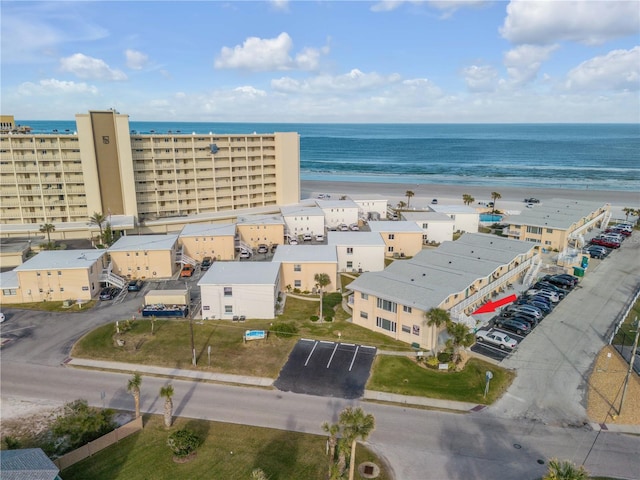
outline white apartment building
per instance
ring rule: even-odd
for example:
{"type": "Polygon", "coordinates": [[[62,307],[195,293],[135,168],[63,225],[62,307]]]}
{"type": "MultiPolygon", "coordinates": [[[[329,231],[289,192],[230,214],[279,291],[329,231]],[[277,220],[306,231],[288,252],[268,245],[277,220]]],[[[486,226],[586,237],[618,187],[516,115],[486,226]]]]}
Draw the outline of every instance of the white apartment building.
{"type": "Polygon", "coordinates": [[[301,235],[307,234],[316,235],[325,233],[325,218],[323,210],[317,206],[295,205],[290,206],[285,206],[281,207],[282,216],[286,226],[285,231],[285,236],[297,239],[301,235]]]}
{"type": "Polygon", "coordinates": [[[386,246],[380,234],[375,232],[329,232],[328,237],[328,245],[336,248],[338,267],[338,272],[359,273],[373,271],[382,271],[385,267],[385,254],[386,246]]]}
{"type": "Polygon", "coordinates": [[[335,228],[341,225],[350,225],[358,223],[359,215],[359,206],[352,200],[344,199],[346,200],[315,200],[318,207],[324,212],[326,228],[335,228]]]}
{"type": "Polygon", "coordinates": [[[414,223],[423,230],[423,243],[427,243],[431,242],[440,243],[453,240],[453,235],[455,228],[455,220],[448,216],[442,213],[421,211],[413,212],[403,211],[401,215],[403,219],[414,223]]]}
{"type": "Polygon", "coordinates": [[[168,220],[206,213],[227,212],[297,203],[300,197],[299,174],[299,135],[294,132],[235,134],[159,132],[141,134],[130,131],[128,115],[109,110],[76,115],[77,131],[39,134],[9,132],[0,134],[0,222],[3,234],[10,234],[14,225],[32,224],[35,232],[42,223],[62,224],[73,222],[85,223],[93,213],[132,216],[142,225],[147,221],[168,220]]]}
{"type": "Polygon", "coordinates": [[[454,231],[473,233],[477,233],[479,228],[479,214],[474,208],[464,205],[430,205],[431,210],[449,216],[454,222],[454,231]]]}
{"type": "Polygon", "coordinates": [[[388,199],[378,194],[351,194],[347,197],[358,205],[359,209],[360,218],[364,220],[376,220],[385,219],[387,215],[388,203],[388,199]]]}

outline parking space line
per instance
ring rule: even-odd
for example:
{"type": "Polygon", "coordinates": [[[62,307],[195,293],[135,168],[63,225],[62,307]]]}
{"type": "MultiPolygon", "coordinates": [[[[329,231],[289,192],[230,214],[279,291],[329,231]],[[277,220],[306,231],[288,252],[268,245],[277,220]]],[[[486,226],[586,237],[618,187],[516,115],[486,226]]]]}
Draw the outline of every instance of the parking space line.
{"type": "Polygon", "coordinates": [[[361,348],[376,349],[376,347],[370,346],[361,346],[361,348]]]}
{"type": "Polygon", "coordinates": [[[303,338],[299,339],[302,341],[315,342],[315,340],[311,339],[303,338]]]}
{"type": "Polygon", "coordinates": [[[317,347],[318,343],[317,341],[316,341],[306,361],[304,365],[306,367],[308,364],[310,360],[310,359],[314,352],[316,347],[317,347]]]}
{"type": "Polygon", "coordinates": [[[335,342],[329,341],[325,341],[321,340],[320,343],[328,344],[332,344],[335,342]]]}
{"type": "Polygon", "coordinates": [[[337,342],[334,347],[334,349],[327,364],[327,367],[325,368],[329,368],[332,360],[339,345],[337,342]]]}
{"type": "Polygon", "coordinates": [[[342,343],[342,345],[349,346],[355,346],[355,344],[351,343],[342,343]]]}
{"type": "Polygon", "coordinates": [[[354,363],[360,346],[358,345],[355,350],[354,353],[349,369],[349,371],[351,371],[354,363]]]}

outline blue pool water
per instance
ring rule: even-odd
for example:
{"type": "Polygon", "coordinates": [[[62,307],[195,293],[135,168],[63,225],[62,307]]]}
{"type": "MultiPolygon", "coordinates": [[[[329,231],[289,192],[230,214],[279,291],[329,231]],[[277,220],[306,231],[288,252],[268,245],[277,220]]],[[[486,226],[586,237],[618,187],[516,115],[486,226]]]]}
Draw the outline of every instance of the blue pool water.
{"type": "Polygon", "coordinates": [[[479,220],[482,222],[500,222],[502,219],[502,215],[484,213],[479,215],[479,220]]]}

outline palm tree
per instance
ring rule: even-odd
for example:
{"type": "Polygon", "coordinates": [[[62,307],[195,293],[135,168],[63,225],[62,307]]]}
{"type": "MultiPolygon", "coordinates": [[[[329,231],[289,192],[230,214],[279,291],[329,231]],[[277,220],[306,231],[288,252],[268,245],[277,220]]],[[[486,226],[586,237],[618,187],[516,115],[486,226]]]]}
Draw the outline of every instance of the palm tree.
{"type": "Polygon", "coordinates": [[[407,207],[407,204],[403,201],[399,201],[397,205],[397,209],[400,210],[401,210],[406,207],[407,207]]]}
{"type": "Polygon", "coordinates": [[[160,397],[165,398],[164,411],[164,422],[166,427],[171,427],[172,423],[173,405],[172,398],[174,394],[174,390],[173,385],[169,384],[161,388],[159,393],[160,397]]]}
{"type": "Polygon", "coordinates": [[[329,424],[328,422],[324,422],[321,427],[323,431],[327,433],[329,436],[328,442],[330,451],[329,450],[329,455],[332,463],[335,457],[335,451],[337,444],[337,436],[340,431],[340,424],[329,424]]]}
{"type": "Polygon", "coordinates": [[[263,470],[259,468],[256,468],[252,470],[251,476],[251,480],[268,480],[268,478],[266,474],[263,470]]]}
{"type": "Polygon", "coordinates": [[[498,192],[492,192],[491,195],[491,197],[493,201],[493,208],[492,213],[495,213],[496,209],[495,207],[496,203],[496,200],[501,198],[501,194],[498,192]]]}
{"type": "Polygon", "coordinates": [[[630,207],[626,207],[621,210],[626,214],[626,219],[628,222],[629,217],[631,214],[635,214],[635,209],[634,209],[630,207]]]}
{"type": "Polygon", "coordinates": [[[462,196],[463,202],[465,205],[469,205],[474,202],[475,198],[469,194],[463,194],[462,196]]]}
{"type": "Polygon", "coordinates": [[[589,476],[588,472],[584,468],[583,466],[578,467],[573,463],[569,461],[561,461],[555,458],[549,461],[549,467],[547,472],[543,479],[544,480],[588,480],[589,476]]]}
{"type": "Polygon", "coordinates": [[[354,480],[355,468],[355,461],[356,447],[358,439],[365,441],[368,437],[375,427],[375,418],[370,414],[365,414],[361,407],[348,407],[340,413],[339,422],[342,428],[344,438],[351,442],[351,453],[349,461],[349,480],[354,480]]]}
{"type": "Polygon", "coordinates": [[[99,239],[101,244],[103,241],[103,225],[106,220],[106,219],[105,215],[99,212],[94,212],[92,216],[89,218],[91,226],[92,225],[97,225],[99,228],[100,234],[99,239]]]}
{"type": "Polygon", "coordinates": [[[425,313],[426,319],[426,326],[436,326],[436,328],[440,328],[443,325],[448,325],[451,321],[449,313],[445,310],[438,308],[431,308],[425,313]]]}
{"type": "Polygon", "coordinates": [[[140,374],[136,372],[128,382],[127,387],[127,391],[134,397],[135,405],[135,416],[137,419],[140,415],[140,389],[142,381],[140,374]]]}
{"type": "Polygon", "coordinates": [[[323,288],[330,284],[331,282],[329,275],[325,273],[319,273],[314,275],[314,279],[319,289],[320,293],[320,322],[324,321],[323,320],[323,288]]]}
{"type": "Polygon", "coordinates": [[[470,330],[465,324],[449,321],[447,324],[447,332],[451,338],[451,345],[453,349],[452,361],[456,364],[459,354],[459,350],[461,346],[469,346],[473,344],[474,340],[473,335],[469,336],[470,330]]]}
{"type": "Polygon", "coordinates": [[[410,204],[410,200],[415,194],[413,191],[409,190],[408,189],[405,193],[405,195],[407,198],[407,206],[408,208],[410,204]]]}
{"type": "Polygon", "coordinates": [[[55,225],[54,225],[50,223],[46,223],[42,225],[41,224],[39,231],[42,233],[46,233],[47,235],[48,242],[49,246],[51,245],[50,234],[50,233],[55,231],[55,225]]]}

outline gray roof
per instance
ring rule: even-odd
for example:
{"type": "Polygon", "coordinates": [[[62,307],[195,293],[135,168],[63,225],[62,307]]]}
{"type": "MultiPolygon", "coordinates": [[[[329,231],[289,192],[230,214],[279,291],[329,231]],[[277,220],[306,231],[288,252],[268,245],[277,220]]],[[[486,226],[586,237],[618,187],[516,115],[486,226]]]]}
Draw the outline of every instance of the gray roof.
{"type": "Polygon", "coordinates": [[[404,211],[400,213],[406,221],[411,221],[415,222],[420,221],[433,221],[448,222],[452,223],[455,221],[450,217],[443,213],[422,211],[420,212],[410,212],[404,211]]]}
{"type": "Polygon", "coordinates": [[[608,205],[597,202],[575,200],[561,199],[556,198],[537,204],[532,208],[523,209],[520,215],[515,215],[511,216],[506,220],[509,224],[537,226],[547,228],[566,229],[579,220],[608,205]]]}
{"type": "Polygon", "coordinates": [[[429,208],[436,212],[448,214],[479,214],[475,208],[465,205],[449,205],[445,204],[441,205],[440,204],[436,205],[430,205],[429,208]]]}
{"type": "Polygon", "coordinates": [[[274,285],[279,274],[280,263],[276,262],[214,262],[212,266],[207,271],[198,282],[198,286],[215,285],[256,285],[261,284],[274,285]]]}
{"type": "Polygon", "coordinates": [[[323,200],[317,199],[316,203],[319,207],[323,209],[334,208],[353,208],[357,209],[360,207],[354,201],[349,199],[341,200],[333,200],[331,199],[327,200],[323,200]]]}
{"type": "Polygon", "coordinates": [[[236,229],[236,225],[232,223],[216,223],[214,224],[211,223],[207,224],[191,224],[185,225],[180,234],[180,237],[199,236],[235,236],[236,229]]]}
{"type": "Polygon", "coordinates": [[[395,233],[408,232],[423,233],[423,230],[413,221],[387,221],[384,220],[380,221],[375,221],[369,222],[369,227],[372,232],[389,233],[395,233]]]}
{"type": "Polygon", "coordinates": [[[16,289],[20,286],[18,280],[17,273],[15,269],[10,271],[0,272],[0,287],[4,289],[10,289],[14,288],[16,289]]]}
{"type": "Polygon", "coordinates": [[[2,480],[54,480],[59,472],[58,468],[46,455],[40,448],[32,448],[30,449],[8,450],[0,450],[0,469],[2,480]]]}
{"type": "Polygon", "coordinates": [[[281,211],[282,215],[286,217],[302,215],[307,216],[324,216],[323,210],[316,205],[311,206],[303,205],[291,205],[281,207],[281,211]]]}
{"type": "Polygon", "coordinates": [[[393,301],[402,305],[413,306],[425,311],[438,306],[451,294],[464,291],[478,279],[488,277],[499,267],[507,264],[519,255],[527,252],[536,247],[534,243],[508,239],[486,234],[466,233],[455,242],[445,242],[435,250],[424,250],[411,259],[395,261],[382,272],[366,272],[351,283],[349,288],[393,301]]]}
{"type": "Polygon", "coordinates": [[[337,263],[337,253],[334,246],[326,245],[279,245],[272,260],[274,262],[290,263],[294,262],[307,263],[337,263]]]}
{"type": "Polygon", "coordinates": [[[354,201],[388,201],[387,197],[380,194],[350,194],[349,193],[348,198],[354,201]]]}
{"type": "Polygon", "coordinates": [[[237,220],[237,224],[267,225],[284,225],[284,220],[280,214],[275,214],[273,215],[248,215],[238,216],[237,220]]]}
{"type": "Polygon", "coordinates": [[[161,235],[133,235],[123,236],[112,245],[107,251],[146,251],[169,250],[173,248],[178,238],[178,234],[169,234],[161,235]]]}
{"type": "Polygon", "coordinates": [[[327,237],[328,245],[337,246],[343,246],[347,245],[354,246],[386,246],[381,236],[378,232],[350,231],[335,231],[337,232],[329,231],[327,237]]]}
{"type": "Polygon", "coordinates": [[[82,268],[87,269],[96,263],[102,256],[106,254],[106,250],[98,249],[84,249],[80,250],[52,250],[42,251],[13,270],[18,271],[51,270],[75,269],[82,268]]]}

